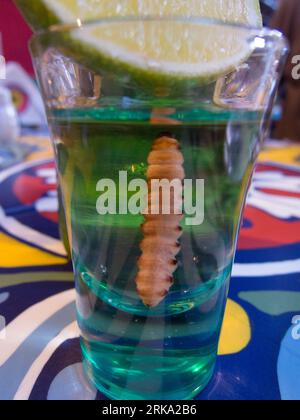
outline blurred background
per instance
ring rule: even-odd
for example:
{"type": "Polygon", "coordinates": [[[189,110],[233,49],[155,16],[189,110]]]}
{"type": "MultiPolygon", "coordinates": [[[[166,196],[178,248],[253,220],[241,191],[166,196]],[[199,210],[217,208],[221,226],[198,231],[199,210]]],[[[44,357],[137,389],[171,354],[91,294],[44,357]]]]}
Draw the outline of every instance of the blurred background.
{"type": "Polygon", "coordinates": [[[7,61],[15,61],[21,64],[30,75],[33,75],[33,71],[30,57],[28,51],[28,42],[31,35],[31,31],[16,8],[12,0],[0,0],[0,31],[2,34],[3,54],[7,61]]]}

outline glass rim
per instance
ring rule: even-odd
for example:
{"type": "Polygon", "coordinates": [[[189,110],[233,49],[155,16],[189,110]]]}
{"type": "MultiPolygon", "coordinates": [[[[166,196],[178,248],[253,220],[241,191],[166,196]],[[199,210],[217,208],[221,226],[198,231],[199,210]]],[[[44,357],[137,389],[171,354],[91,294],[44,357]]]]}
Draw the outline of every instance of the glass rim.
{"type": "Polygon", "coordinates": [[[93,19],[86,21],[82,21],[79,17],[76,21],[68,23],[60,23],[52,25],[46,29],[40,29],[33,34],[33,39],[47,35],[48,36],[54,35],[58,33],[65,33],[80,29],[90,28],[91,27],[117,23],[144,22],[178,22],[196,24],[200,24],[212,27],[214,26],[219,27],[230,28],[243,31],[247,31],[258,34],[263,37],[270,36],[275,38],[273,39],[285,40],[285,36],[278,30],[265,27],[254,26],[232,22],[226,22],[222,20],[200,16],[195,16],[191,17],[185,16],[176,16],[172,15],[168,16],[132,16],[122,16],[108,17],[93,19]]]}

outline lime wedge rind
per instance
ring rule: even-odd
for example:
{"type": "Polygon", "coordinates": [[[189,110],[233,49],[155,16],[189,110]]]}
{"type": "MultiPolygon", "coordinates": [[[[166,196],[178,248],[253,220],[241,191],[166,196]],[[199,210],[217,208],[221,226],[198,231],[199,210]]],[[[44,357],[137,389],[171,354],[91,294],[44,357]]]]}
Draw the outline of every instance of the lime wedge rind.
{"type": "Polygon", "coordinates": [[[24,16],[30,26],[34,31],[38,31],[47,29],[53,25],[58,25],[63,23],[47,6],[42,0],[30,0],[30,4],[28,0],[14,0],[19,9],[24,16]]]}

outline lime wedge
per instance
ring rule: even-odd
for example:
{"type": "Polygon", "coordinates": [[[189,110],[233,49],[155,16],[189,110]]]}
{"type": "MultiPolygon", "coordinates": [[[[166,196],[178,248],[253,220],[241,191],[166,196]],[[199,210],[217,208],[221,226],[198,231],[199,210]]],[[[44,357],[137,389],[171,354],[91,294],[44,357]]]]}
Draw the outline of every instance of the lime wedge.
{"type": "Polygon", "coordinates": [[[232,70],[249,56],[252,48],[249,42],[249,32],[236,27],[217,24],[212,25],[193,19],[179,20],[167,19],[171,16],[213,18],[226,22],[244,24],[261,28],[262,20],[258,0],[142,0],[31,0],[15,0],[31,24],[36,28],[50,24],[68,24],[76,22],[80,28],[70,31],[70,45],[78,60],[84,61],[88,55],[93,62],[93,67],[106,65],[111,68],[126,69],[140,78],[185,79],[211,80],[232,70]],[[142,16],[153,16],[161,16],[162,20],[128,20],[93,23],[81,26],[81,22],[93,20],[103,17],[142,16]]]}
{"type": "Polygon", "coordinates": [[[233,30],[227,27],[212,27],[195,23],[167,21],[160,23],[153,21],[139,23],[130,21],[125,23],[112,23],[92,26],[87,29],[73,31],[72,37],[80,43],[93,48],[103,59],[119,65],[133,68],[137,71],[159,75],[167,75],[171,78],[192,79],[210,79],[216,76],[229,71],[244,60],[249,54],[248,36],[241,38],[240,30],[233,30]]]}
{"type": "Polygon", "coordinates": [[[199,16],[220,20],[227,22],[245,24],[252,26],[258,27],[262,25],[262,20],[260,9],[259,0],[163,0],[72,0],[14,0],[17,4],[30,24],[36,29],[46,28],[54,24],[58,24],[75,23],[79,18],[82,22],[103,18],[121,16],[182,16],[186,17],[199,16]]]}

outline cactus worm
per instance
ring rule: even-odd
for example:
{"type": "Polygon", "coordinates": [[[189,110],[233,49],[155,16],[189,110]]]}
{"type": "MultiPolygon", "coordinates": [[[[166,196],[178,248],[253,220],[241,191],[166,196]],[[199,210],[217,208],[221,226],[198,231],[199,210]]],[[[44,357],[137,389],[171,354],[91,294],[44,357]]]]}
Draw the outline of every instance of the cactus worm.
{"type": "Polygon", "coordinates": [[[142,226],[143,239],[140,245],[141,251],[141,256],[138,261],[138,273],[136,279],[137,290],[140,297],[146,306],[153,307],[157,306],[167,295],[174,282],[173,275],[177,268],[177,262],[176,258],[180,250],[180,238],[182,233],[182,229],[180,223],[183,217],[182,206],[183,197],[182,195],[182,185],[185,175],[183,166],[184,160],[178,141],[174,138],[163,136],[156,140],[148,157],[148,167],[147,176],[149,191],[147,203],[147,207],[144,212],[144,222],[142,226]],[[168,203],[168,214],[166,214],[166,208],[163,204],[166,197],[162,197],[165,191],[161,188],[154,190],[153,183],[154,180],[159,183],[163,180],[169,181],[169,185],[179,185],[181,188],[169,188],[168,203]],[[173,184],[174,180],[178,184],[173,184]]]}

